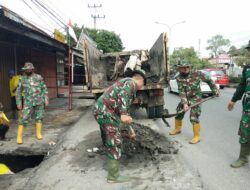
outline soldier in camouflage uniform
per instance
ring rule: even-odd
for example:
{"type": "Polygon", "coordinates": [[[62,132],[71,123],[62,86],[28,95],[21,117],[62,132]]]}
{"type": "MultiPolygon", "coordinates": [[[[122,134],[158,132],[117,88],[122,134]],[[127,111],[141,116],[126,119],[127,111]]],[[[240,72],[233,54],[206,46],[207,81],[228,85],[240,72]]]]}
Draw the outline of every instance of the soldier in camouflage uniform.
{"type": "Polygon", "coordinates": [[[120,126],[124,124],[128,124],[129,125],[132,121],[132,119],[128,112],[129,108],[133,101],[136,95],[136,91],[142,88],[146,81],[145,74],[143,70],[137,70],[133,72],[132,78],[125,78],[118,81],[108,88],[98,100],[94,109],[94,115],[100,127],[102,140],[107,149],[107,160],[108,172],[107,183],[116,183],[125,182],[129,180],[127,177],[119,175],[119,161],[121,157],[122,150],[121,149],[122,139],[120,131],[120,126]]]}
{"type": "MultiPolygon", "coordinates": [[[[238,133],[240,137],[239,140],[240,145],[241,145],[239,158],[233,163],[230,166],[234,168],[238,168],[243,166],[247,164],[249,162],[250,148],[250,64],[249,64],[244,67],[242,74],[242,77],[240,83],[237,88],[231,100],[228,105],[228,109],[229,111],[233,110],[236,101],[241,100],[242,96],[244,95],[242,103],[243,107],[243,110],[238,133]]],[[[249,43],[247,47],[246,48],[248,51],[250,56],[250,40],[249,43]]]]}
{"type": "MultiPolygon", "coordinates": [[[[206,75],[200,72],[190,72],[190,66],[188,62],[184,60],[182,60],[179,64],[178,66],[179,74],[176,79],[177,80],[179,95],[182,101],[178,104],[177,108],[177,112],[181,111],[183,108],[185,112],[182,113],[176,116],[175,121],[175,129],[170,132],[169,134],[171,135],[175,135],[181,133],[182,123],[182,118],[183,120],[185,114],[189,109],[189,105],[195,104],[196,103],[202,100],[202,93],[200,88],[200,84],[202,81],[207,82],[211,89],[213,93],[214,94],[219,95],[219,92],[215,84],[208,75],[206,75]]],[[[192,123],[193,127],[194,136],[193,139],[188,143],[192,144],[197,144],[200,140],[200,126],[199,117],[201,113],[201,109],[200,105],[192,108],[190,112],[190,122],[192,123]]]]}
{"type": "Polygon", "coordinates": [[[41,140],[42,138],[41,132],[43,115],[44,115],[44,106],[48,106],[48,93],[47,88],[42,77],[39,75],[34,73],[34,67],[32,63],[26,62],[23,68],[25,75],[21,76],[19,84],[16,93],[16,100],[17,108],[22,111],[22,116],[19,120],[18,130],[17,135],[17,144],[21,144],[23,143],[22,138],[24,128],[28,123],[30,117],[31,119],[31,115],[34,111],[35,114],[36,128],[36,136],[38,140],[41,140]],[[24,104],[22,109],[22,94],[23,92],[23,104],[24,104]]]}

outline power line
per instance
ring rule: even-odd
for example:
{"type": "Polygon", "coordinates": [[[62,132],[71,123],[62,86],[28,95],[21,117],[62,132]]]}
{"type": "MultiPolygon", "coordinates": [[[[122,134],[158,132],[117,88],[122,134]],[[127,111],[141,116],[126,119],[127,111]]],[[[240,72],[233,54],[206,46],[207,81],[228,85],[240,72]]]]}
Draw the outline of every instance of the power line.
{"type": "MultiPolygon", "coordinates": [[[[20,0],[36,15],[41,21],[45,22],[43,23],[48,23],[48,21],[43,19],[45,18],[40,14],[33,8],[24,0],[20,0]]],[[[52,31],[47,28],[43,27],[44,29],[45,29],[51,32],[52,31]]],[[[34,23],[40,27],[42,27],[41,25],[40,25],[36,23],[34,23]]],[[[50,23],[50,24],[54,25],[54,23],[52,23],[49,19],[50,23]]]]}
{"type": "Polygon", "coordinates": [[[65,19],[60,16],[62,15],[60,15],[54,10],[52,9],[54,8],[52,8],[47,4],[46,3],[44,0],[39,0],[44,6],[48,8],[48,10],[52,11],[54,13],[56,18],[65,24],[66,23],[68,23],[64,20],[65,19]]]}
{"type": "Polygon", "coordinates": [[[46,11],[46,14],[50,16],[60,27],[61,25],[61,23],[64,27],[67,25],[56,16],[55,15],[52,11],[51,11],[44,5],[38,0],[31,0],[31,1],[41,7],[44,11],[45,13],[46,11]]]}
{"type": "MultiPolygon", "coordinates": [[[[57,13],[59,15],[59,17],[61,17],[63,21],[64,20],[65,21],[65,19],[63,19],[63,17],[61,15],[66,15],[69,18],[69,16],[65,13],[63,12],[57,7],[50,0],[46,0],[48,2],[48,4],[50,4],[51,7],[52,7],[51,9],[53,10],[53,8],[60,12],[59,13],[57,13]],[[59,13],[61,13],[59,14],[59,13]],[[60,15],[60,14],[62,14],[60,15]]],[[[49,5],[48,5],[49,6],[49,5]]],[[[66,22],[65,23],[66,23],[66,22]]]]}
{"type": "MultiPolygon", "coordinates": [[[[101,16],[98,14],[91,14],[92,19],[93,17],[94,25],[94,29],[96,29],[96,23],[97,19],[105,19],[105,15],[101,16]]],[[[88,4],[88,8],[93,8],[96,12],[97,10],[97,8],[102,8],[102,4],[98,5],[95,4],[91,6],[91,5],[88,4]]]]}
{"type": "MultiPolygon", "coordinates": [[[[101,14],[104,15],[105,15],[104,7],[101,7],[101,14]]],[[[107,28],[107,20],[105,18],[104,23],[107,28]]],[[[99,4],[101,4],[100,0],[98,0],[99,4]]]]}
{"type": "MultiPolygon", "coordinates": [[[[40,14],[36,13],[38,12],[34,10],[25,0],[21,0],[35,15],[42,21],[43,21],[47,23],[46,21],[41,18],[43,18],[40,14]]],[[[30,19],[24,18],[27,20],[32,23],[33,23],[41,28],[42,28],[47,31],[48,31],[51,35],[53,32],[47,28],[44,27],[38,24],[33,21],[29,20],[30,19]]]]}
{"type": "Polygon", "coordinates": [[[61,25],[57,20],[56,21],[54,17],[49,14],[48,13],[45,9],[44,11],[44,7],[43,9],[39,4],[38,5],[36,1],[32,0],[31,1],[38,9],[39,10],[48,17],[52,20],[58,25],[56,26],[60,26],[61,28],[61,25]]]}

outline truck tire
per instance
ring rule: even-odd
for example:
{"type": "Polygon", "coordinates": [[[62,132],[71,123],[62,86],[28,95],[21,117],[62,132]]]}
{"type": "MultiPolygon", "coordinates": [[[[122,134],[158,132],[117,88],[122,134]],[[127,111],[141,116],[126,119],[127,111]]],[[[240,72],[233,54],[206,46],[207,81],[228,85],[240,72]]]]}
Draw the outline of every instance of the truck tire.
{"type": "Polygon", "coordinates": [[[147,107],[147,114],[148,118],[161,118],[163,110],[163,105],[161,105],[159,106],[147,107]]]}

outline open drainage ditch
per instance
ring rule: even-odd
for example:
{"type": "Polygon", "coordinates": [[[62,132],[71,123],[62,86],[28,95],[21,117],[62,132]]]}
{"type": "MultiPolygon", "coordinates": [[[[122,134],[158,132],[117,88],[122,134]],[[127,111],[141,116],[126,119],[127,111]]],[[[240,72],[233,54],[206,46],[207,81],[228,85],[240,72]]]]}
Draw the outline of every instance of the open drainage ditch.
{"type": "Polygon", "coordinates": [[[31,155],[27,156],[19,155],[6,155],[0,154],[0,163],[2,163],[9,167],[9,168],[12,172],[17,173],[22,171],[25,169],[29,168],[33,168],[39,165],[43,160],[45,156],[43,155],[31,155]]]}

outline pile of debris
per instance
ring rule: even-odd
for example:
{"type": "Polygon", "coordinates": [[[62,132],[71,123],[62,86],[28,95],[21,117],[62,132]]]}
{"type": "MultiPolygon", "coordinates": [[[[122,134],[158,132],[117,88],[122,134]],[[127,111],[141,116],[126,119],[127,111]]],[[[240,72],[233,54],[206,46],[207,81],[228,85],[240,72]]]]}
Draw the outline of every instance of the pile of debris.
{"type": "Polygon", "coordinates": [[[125,126],[121,128],[121,132],[123,137],[123,145],[122,149],[123,151],[123,155],[127,158],[137,157],[138,159],[138,156],[143,158],[143,160],[156,160],[159,155],[162,154],[177,154],[178,150],[174,147],[173,142],[169,141],[166,137],[156,132],[149,127],[136,123],[132,123],[131,126],[134,130],[136,134],[136,138],[134,139],[130,139],[128,135],[128,132],[129,128],[125,126]]]}

